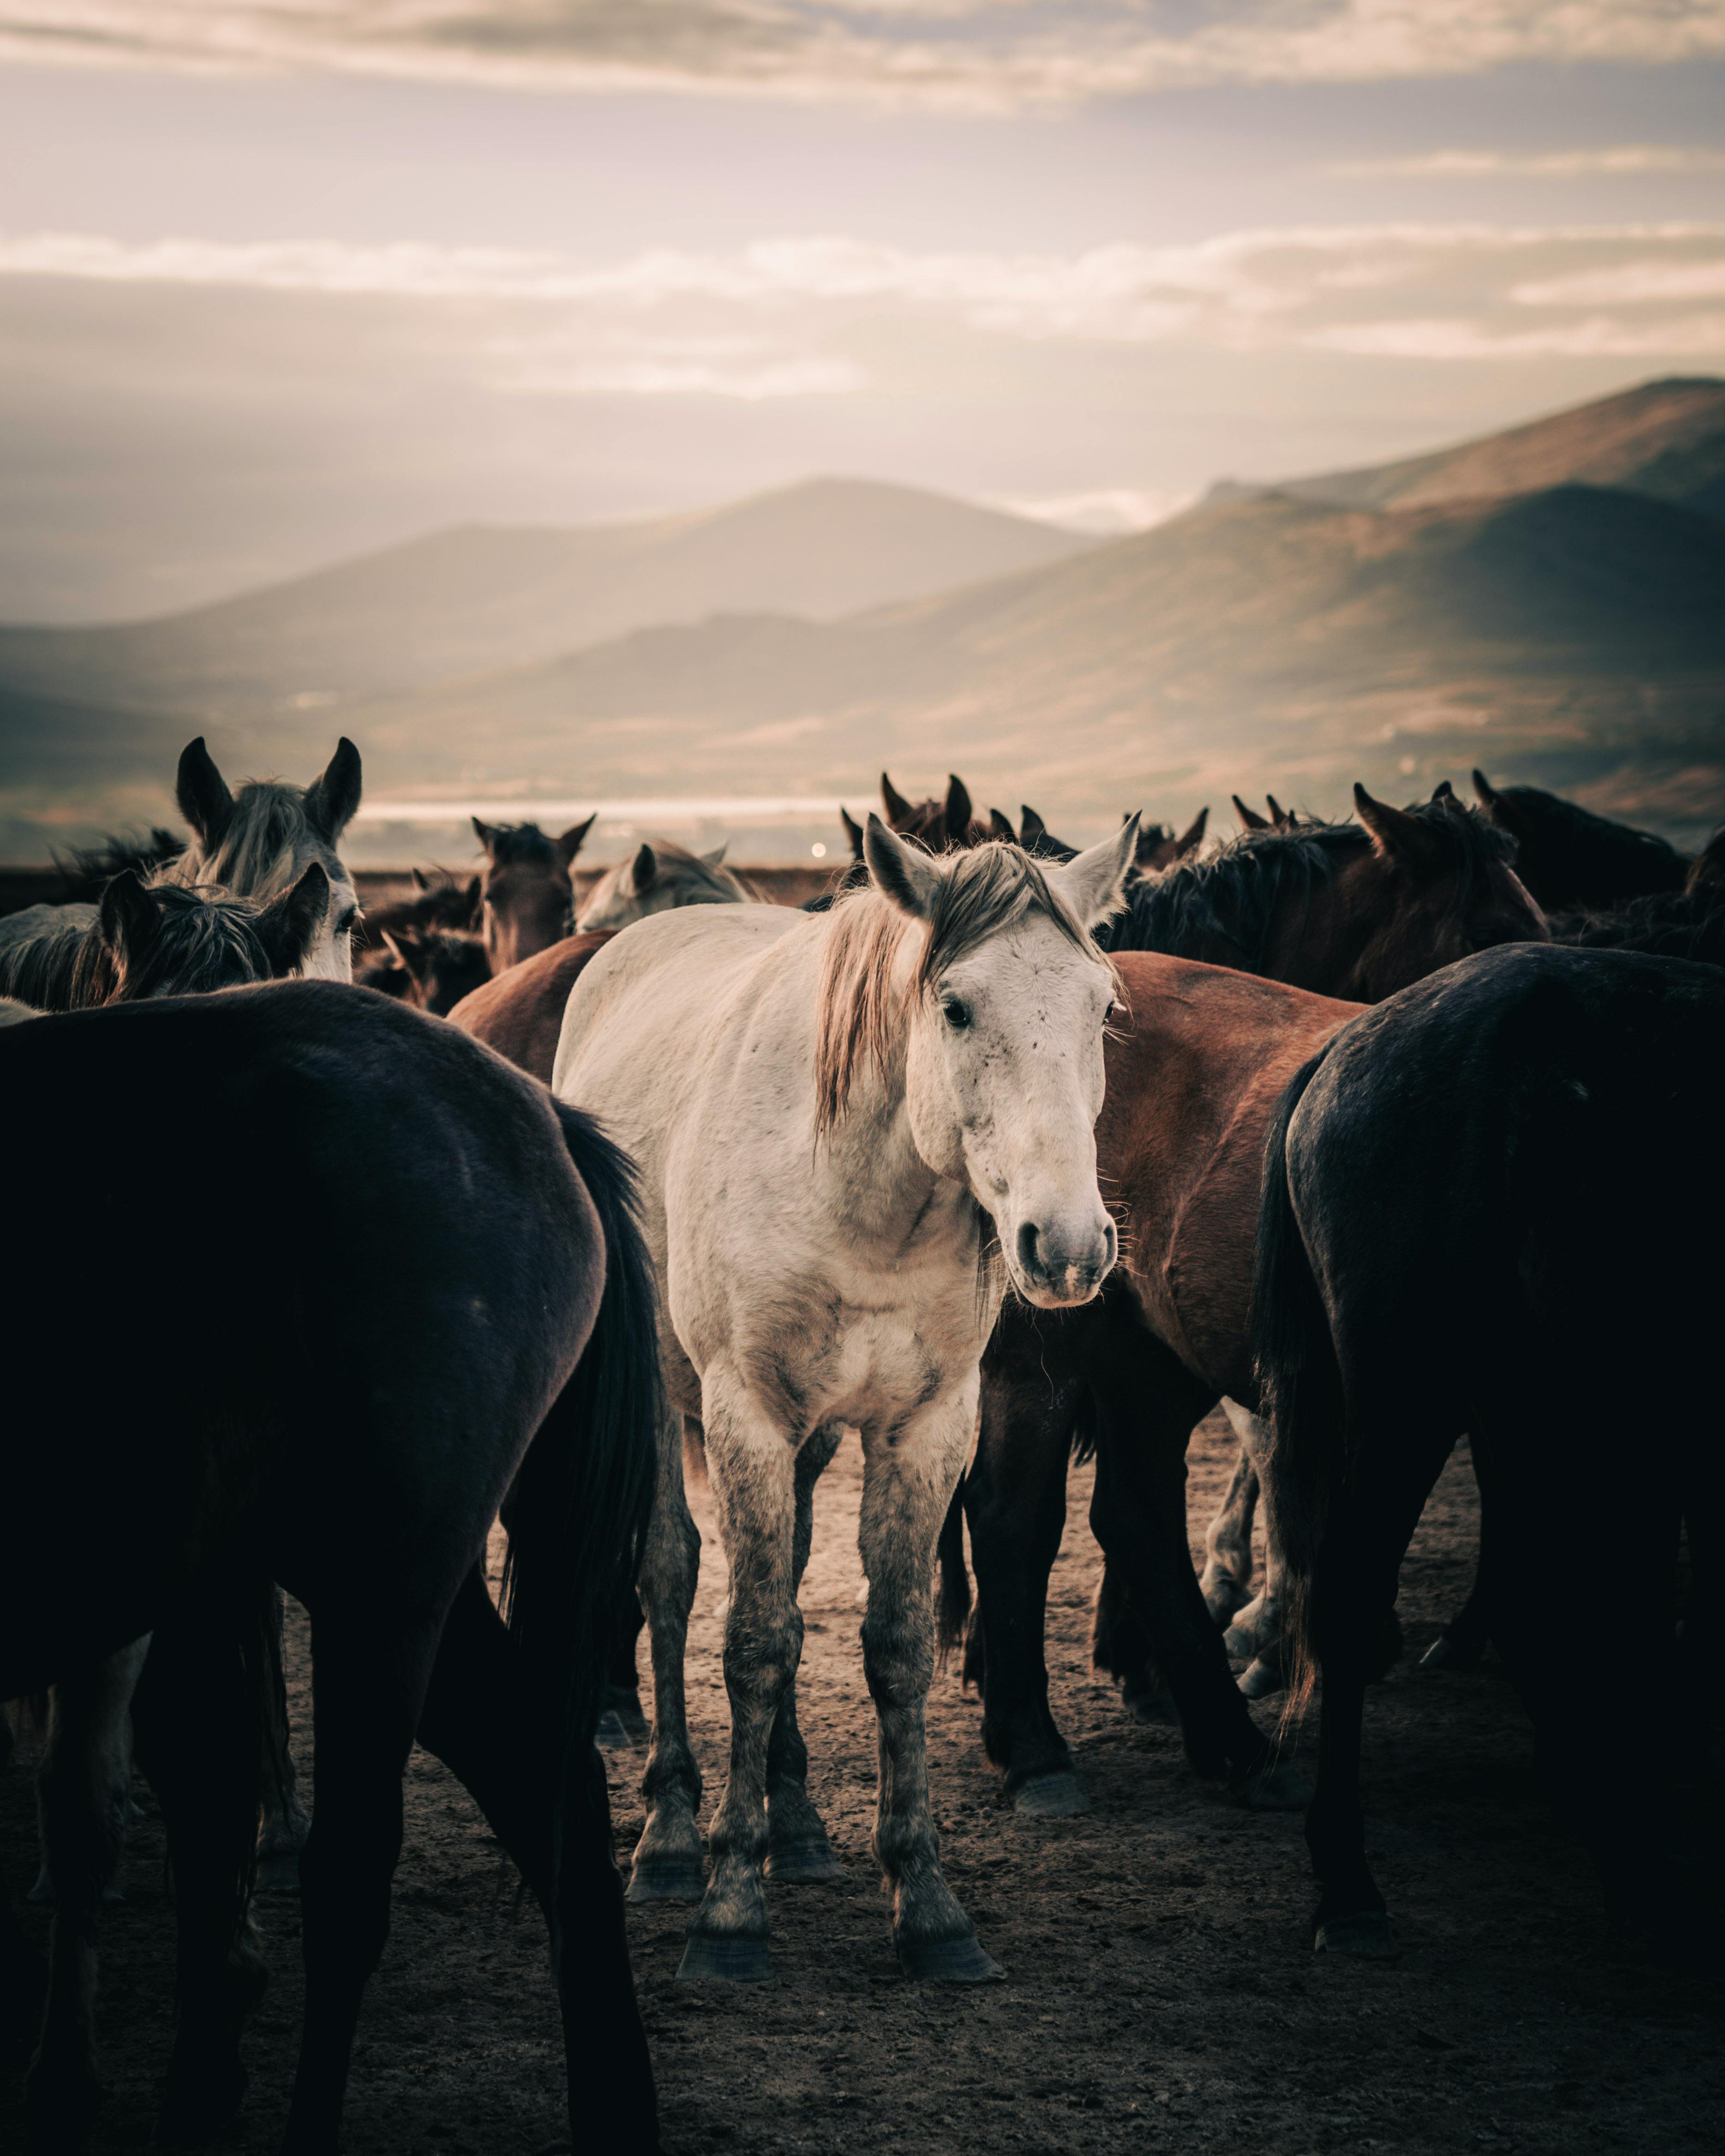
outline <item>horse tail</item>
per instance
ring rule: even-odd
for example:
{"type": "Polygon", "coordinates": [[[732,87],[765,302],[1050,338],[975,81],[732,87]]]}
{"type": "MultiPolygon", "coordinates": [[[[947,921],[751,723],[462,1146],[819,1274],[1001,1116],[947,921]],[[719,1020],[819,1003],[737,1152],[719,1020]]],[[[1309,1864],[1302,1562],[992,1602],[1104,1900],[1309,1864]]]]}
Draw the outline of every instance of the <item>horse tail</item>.
{"type": "Polygon", "coordinates": [[[603,1232],[605,1282],[592,1332],[577,1368],[549,1410],[521,1465],[504,1511],[509,1540],[504,1595],[511,1632],[562,1722],[561,1787],[571,1797],[583,1790],[601,1707],[617,1609],[634,1590],[653,1496],[663,1410],[654,1275],[640,1226],[634,1166],[588,1116],[554,1101],[569,1154],[598,1215],[603,1232]]]}
{"type": "Polygon", "coordinates": [[[938,1654],[942,1668],[952,1650],[962,1643],[973,1600],[964,1551],[963,1500],[965,1478],[961,1473],[943,1521],[937,1543],[939,1570],[938,1620],[938,1654]]]}
{"type": "Polygon", "coordinates": [[[1262,1468],[1264,1489],[1283,1553],[1287,1608],[1286,1633],[1290,1680],[1284,1720],[1295,1719],[1308,1702],[1316,1676],[1311,1588],[1327,1525],[1332,1491],[1344,1460],[1342,1380],[1327,1319],[1288,1188],[1286,1144],[1291,1120],[1327,1052],[1327,1047],[1301,1066],[1283,1092],[1267,1138],[1257,1238],[1251,1319],[1252,1355],[1271,1440],[1262,1468]]]}

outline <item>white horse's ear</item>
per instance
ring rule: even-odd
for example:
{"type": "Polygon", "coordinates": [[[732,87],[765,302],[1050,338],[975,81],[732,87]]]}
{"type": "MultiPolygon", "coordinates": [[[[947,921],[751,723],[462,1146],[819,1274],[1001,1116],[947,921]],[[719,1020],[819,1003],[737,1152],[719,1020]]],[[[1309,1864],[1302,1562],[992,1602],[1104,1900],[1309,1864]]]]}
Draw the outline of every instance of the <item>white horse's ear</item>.
{"type": "Polygon", "coordinates": [[[715,849],[701,855],[701,860],[708,866],[716,868],[723,864],[728,848],[728,839],[715,849]]]}
{"type": "Polygon", "coordinates": [[[651,845],[643,841],[632,861],[630,875],[630,891],[634,896],[643,896],[653,885],[658,872],[657,857],[651,845]]]}
{"type": "Polygon", "coordinates": [[[932,859],[918,847],[907,844],[891,830],[877,814],[870,812],[864,836],[864,855],[875,886],[891,904],[916,920],[928,919],[940,875],[932,859]]]}
{"type": "Polygon", "coordinates": [[[1120,832],[1080,854],[1066,865],[1045,870],[1050,885],[1060,892],[1086,930],[1098,927],[1120,909],[1130,871],[1135,863],[1140,817],[1135,812],[1122,827],[1120,832]]]}

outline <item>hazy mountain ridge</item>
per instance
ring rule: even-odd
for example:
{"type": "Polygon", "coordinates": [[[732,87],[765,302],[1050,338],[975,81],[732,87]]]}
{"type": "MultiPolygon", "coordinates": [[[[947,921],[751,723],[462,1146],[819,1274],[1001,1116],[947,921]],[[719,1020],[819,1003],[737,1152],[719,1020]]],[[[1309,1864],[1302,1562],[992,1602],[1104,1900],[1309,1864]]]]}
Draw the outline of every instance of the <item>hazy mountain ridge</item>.
{"type": "Polygon", "coordinates": [[[1419,763],[1491,737],[1491,755],[1624,753],[1639,742],[1667,758],[1714,752],[1707,702],[1725,682],[1725,528],[1690,511],[1606,490],[1571,487],[1521,498],[1384,512],[1343,510],[1279,495],[1206,510],[1055,567],[826,625],[756,614],[643,632],[556,660],[362,709],[353,718],[392,767],[439,775],[449,759],[510,756],[529,777],[578,767],[596,792],[648,791],[678,773],[697,784],[747,792],[795,777],[816,792],[843,786],[886,752],[922,765],[954,757],[992,799],[1034,783],[1049,799],[1092,814],[1123,784],[1219,788],[1262,777],[1333,803],[1354,774],[1394,788],[1411,741],[1419,763]],[[1645,687],[1661,689],[1668,707],[1655,721],[1644,711],[1645,687]],[[1639,715],[1628,737],[1610,720],[1614,704],[1639,715]]]}
{"type": "MultiPolygon", "coordinates": [[[[879,572],[882,535],[900,514],[932,531],[938,498],[828,483],[651,527],[608,527],[584,619],[670,582],[681,602],[655,619],[534,654],[511,624],[545,612],[543,593],[578,570],[588,534],[552,559],[534,534],[447,535],[194,616],[231,655],[255,619],[262,651],[287,593],[296,637],[327,595],[331,649],[342,619],[368,624],[413,606],[459,616],[439,650],[489,649],[507,632],[511,665],[449,667],[440,680],[353,686],[326,702],[278,680],[275,694],[222,701],[190,693],[193,660],[120,684],[51,666],[19,680],[17,639],[54,632],[0,632],[0,727],[39,799],[51,767],[59,787],[159,757],[164,778],[181,738],[207,726],[239,766],[315,769],[338,727],[361,741],[372,793],[521,780],[584,795],[859,792],[885,762],[928,774],[960,767],[983,798],[1099,820],[1127,801],[1168,814],[1263,784],[1322,810],[1337,808],[1354,778],[1396,795],[1485,762],[1495,774],[1582,788],[1598,804],[1690,836],[1725,814],[1725,522],[1707,510],[1725,460],[1725,382],[1661,382],[1424,459],[1209,501],[1170,523],[1106,544],[1052,532],[1054,557],[845,611],[819,602],[879,572]],[[828,534],[817,562],[784,561],[793,504],[828,534]],[[21,713],[51,692],[35,756],[21,713]],[[869,511],[853,547],[841,531],[847,504],[869,511]]],[[[976,511],[989,544],[1022,543],[1019,523],[976,511]]]]}
{"type": "Polygon", "coordinates": [[[197,706],[249,720],[286,705],[304,709],[545,658],[650,624],[760,608],[814,618],[832,617],[1065,558],[1096,543],[1083,535],[921,490],[865,481],[818,480],[685,516],[583,528],[461,526],[209,606],[141,623],[75,629],[0,626],[0,680],[50,693],[182,712],[197,706]]]}
{"type": "Polygon", "coordinates": [[[1218,505],[1268,492],[1359,508],[1403,507],[1471,498],[1500,497],[1577,483],[1633,491],[1725,517],[1725,382],[1712,377],[1672,377],[1655,382],[1486,436],[1390,464],[1257,485],[1224,480],[1213,490],[1207,504],[1218,505]]]}

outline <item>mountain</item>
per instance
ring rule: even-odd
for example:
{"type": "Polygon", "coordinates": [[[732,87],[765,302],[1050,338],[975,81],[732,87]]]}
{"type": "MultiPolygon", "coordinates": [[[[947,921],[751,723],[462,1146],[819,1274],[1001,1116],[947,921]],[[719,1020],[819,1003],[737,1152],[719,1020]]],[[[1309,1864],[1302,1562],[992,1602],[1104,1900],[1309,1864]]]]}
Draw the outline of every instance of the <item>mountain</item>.
{"type": "Polygon", "coordinates": [[[1399,462],[1255,487],[1224,480],[1213,490],[1209,501],[1216,506],[1270,490],[1347,507],[1382,508],[1515,495],[1573,484],[1619,488],[1725,517],[1725,380],[1675,377],[1652,382],[1478,439],[1399,462]]]}
{"type": "Polygon", "coordinates": [[[443,678],[542,659],[652,624],[697,620],[718,612],[764,608],[817,619],[837,616],[1066,558],[1095,543],[1080,534],[917,490],[870,482],[822,480],[679,517],[576,529],[465,526],[215,604],[144,623],[69,629],[0,627],[0,683],[64,698],[254,721],[267,714],[323,711],[354,696],[403,690],[443,678]]]}
{"type": "Polygon", "coordinates": [[[963,772],[982,798],[1094,815],[1123,800],[1174,806],[1262,783],[1332,808],[1356,776],[1392,792],[1478,761],[1584,778],[1637,758],[1651,770],[1720,763],[1725,745],[1725,526],[1687,509],[1609,489],[1564,487],[1508,499],[1378,511],[1343,509],[1281,493],[1209,508],[1062,564],[831,624],[753,614],[640,631],[544,665],[487,675],[355,713],[381,775],[449,776],[477,759],[534,777],[578,771],[593,793],[840,789],[883,762],[963,772]]]}
{"type": "Polygon", "coordinates": [[[362,744],[370,797],[521,782],[581,798],[869,793],[883,762],[914,788],[959,769],[983,803],[1033,801],[1060,827],[1100,829],[1127,804],[1169,817],[1262,788],[1323,813],[1345,807],[1351,781],[1402,798],[1481,763],[1498,780],[1543,783],[1690,842],[1725,817],[1725,517],[1713,514],[1725,439],[1725,383],[1661,382],[1421,459],[1212,500],[1151,531],[1101,544],[902,490],[824,482],[696,516],[588,533],[454,533],[174,621],[101,631],[0,633],[0,846],[41,857],[50,815],[112,823],[156,769],[155,816],[181,742],[207,727],[223,766],[312,774],[341,729],[362,744]]]}

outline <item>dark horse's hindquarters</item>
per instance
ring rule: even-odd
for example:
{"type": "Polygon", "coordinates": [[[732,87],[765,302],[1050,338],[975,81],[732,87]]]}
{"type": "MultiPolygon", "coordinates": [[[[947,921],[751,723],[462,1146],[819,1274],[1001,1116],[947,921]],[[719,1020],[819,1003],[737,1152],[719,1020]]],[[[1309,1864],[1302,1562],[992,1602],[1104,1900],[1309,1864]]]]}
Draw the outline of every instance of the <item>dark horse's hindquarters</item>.
{"type": "Polygon", "coordinates": [[[1458,1433],[1468,1429],[1487,1472],[1495,1532],[1511,1548],[1559,1550],[1565,1575],[1584,1586],[1587,1652],[1550,1635],[1535,1569],[1509,1563],[1490,1569],[1491,1624],[1529,1709],[1548,1787],[1594,1848],[1614,1907],[1686,1946],[1699,1912],[1674,1862],[1664,1792],[1685,1722],[1671,1628],[1670,1573],[1681,1517],[1711,1524],[1722,1499],[1715,1346],[1724,1279],[1716,1239],[1693,1226],[1717,1220],[1725,1191],[1717,1086],[1725,1060],[1725,981],[1715,969],[1640,956],[1525,947],[1479,955],[1356,1019],[1290,1088],[1270,1151],[1259,1250],[1257,1342],[1263,1397],[1275,1420],[1268,1492],[1284,1545],[1297,1637],[1320,1665],[1324,1686],[1320,1783],[1307,1830],[1321,1881],[1320,1944],[1375,1953],[1392,1947],[1384,1903],[1366,1865],[1357,1777],[1366,1666],[1423,1504],[1458,1433]],[[1619,1719],[1607,1747],[1592,1741],[1602,1697],[1619,1719]]]}
{"type": "MultiPolygon", "coordinates": [[[[167,1640],[235,1619],[247,1583],[284,1582],[312,1616],[318,1808],[302,1871],[307,2009],[288,2147],[333,2150],[359,1993],[382,1947],[401,1830],[402,1769],[416,1732],[466,1780],[550,1916],[568,2050],[572,2124],[589,2133],[600,2088],[608,2146],[642,2153],[656,2146],[650,2071],[630,1979],[602,1770],[591,1744],[610,1613],[630,1587],[651,1489],[659,1405],[651,1286],[625,1162],[584,1120],[448,1026],[336,984],[304,983],[33,1021],[0,1035],[0,1113],[18,1138],[9,1164],[8,1230],[30,1262],[13,1281],[6,1315],[54,1406],[6,1452],[8,1516],[31,1522],[0,1566],[0,1698],[72,1676],[153,1627],[167,1640]],[[515,1476],[513,1642],[486,1594],[480,1567],[488,1527],[515,1476]],[[137,1223],[187,1219],[172,1256],[139,1249],[137,1223]],[[351,1321],[354,1280],[373,1282],[368,1323],[351,1321]],[[90,1281],[91,1249],[111,1254],[90,1281]]],[[[240,1688],[206,1684],[200,1772],[184,1774],[162,1667],[152,1654],[138,1738],[162,1799],[179,1887],[182,2013],[167,2090],[173,2124],[208,2129],[239,2096],[238,2016],[222,1975],[254,1818],[257,1738],[240,1688]],[[215,1785],[235,1793],[208,1818],[215,1785]]],[[[59,2094],[51,2072],[31,2090],[46,2127],[59,2094]]]]}

